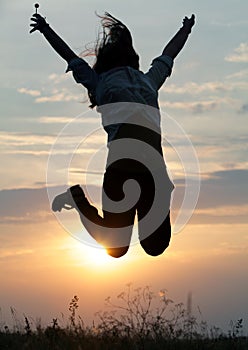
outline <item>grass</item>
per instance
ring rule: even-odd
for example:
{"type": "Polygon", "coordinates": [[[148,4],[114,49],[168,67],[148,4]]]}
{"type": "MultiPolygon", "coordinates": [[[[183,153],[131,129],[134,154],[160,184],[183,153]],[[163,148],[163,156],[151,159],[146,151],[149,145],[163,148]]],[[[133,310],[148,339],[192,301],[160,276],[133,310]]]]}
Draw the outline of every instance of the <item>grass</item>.
{"type": "Polygon", "coordinates": [[[182,349],[199,350],[209,349],[218,350],[225,350],[248,349],[248,337],[243,335],[243,319],[230,323],[230,330],[226,333],[216,327],[208,325],[205,321],[197,319],[191,312],[191,299],[189,294],[187,308],[181,303],[175,303],[167,297],[167,292],[163,289],[157,294],[153,293],[149,287],[133,289],[129,284],[124,291],[117,296],[114,301],[110,296],[106,300],[106,310],[96,313],[96,319],[91,326],[85,325],[83,320],[78,314],[79,298],[74,296],[69,305],[69,317],[66,324],[62,326],[57,318],[53,319],[50,325],[42,327],[40,322],[34,322],[24,315],[23,320],[18,320],[16,312],[12,307],[11,310],[13,325],[11,329],[3,322],[0,328],[0,349],[27,350],[117,350],[131,349],[136,350],[178,350],[182,349]]]}

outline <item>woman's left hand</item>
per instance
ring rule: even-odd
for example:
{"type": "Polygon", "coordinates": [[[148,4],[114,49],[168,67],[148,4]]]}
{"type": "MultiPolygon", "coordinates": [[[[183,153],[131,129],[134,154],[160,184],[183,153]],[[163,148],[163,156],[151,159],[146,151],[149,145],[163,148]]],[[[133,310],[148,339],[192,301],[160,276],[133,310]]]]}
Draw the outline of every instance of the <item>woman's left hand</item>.
{"type": "Polygon", "coordinates": [[[191,32],[191,28],[194,26],[195,22],[195,16],[196,15],[192,14],[191,18],[185,17],[183,20],[183,27],[189,31],[189,33],[191,32]]]}

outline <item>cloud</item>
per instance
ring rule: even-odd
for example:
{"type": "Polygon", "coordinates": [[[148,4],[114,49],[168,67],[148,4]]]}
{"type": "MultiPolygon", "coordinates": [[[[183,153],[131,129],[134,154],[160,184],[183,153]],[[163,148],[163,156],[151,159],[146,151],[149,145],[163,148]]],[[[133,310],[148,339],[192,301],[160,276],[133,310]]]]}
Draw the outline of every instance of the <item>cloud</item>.
{"type": "MultiPolygon", "coordinates": [[[[198,83],[192,81],[182,85],[168,84],[161,88],[162,95],[160,105],[167,108],[184,110],[196,114],[200,114],[213,111],[219,108],[226,108],[227,106],[230,112],[231,109],[237,111],[240,105],[240,97],[248,91],[248,82],[246,78],[248,74],[248,70],[243,70],[241,71],[227,76],[221,81],[213,81],[198,83]],[[179,101],[177,95],[181,96],[179,101]]],[[[238,113],[245,113],[246,109],[245,105],[238,113]]]]}
{"type": "MultiPolygon", "coordinates": [[[[176,94],[185,94],[196,95],[204,93],[216,93],[220,92],[220,93],[233,91],[240,90],[248,90],[248,82],[244,81],[232,82],[228,81],[228,82],[224,81],[220,82],[221,81],[215,81],[213,82],[207,82],[200,84],[194,82],[190,82],[181,86],[180,86],[173,84],[165,85],[162,89],[165,93],[176,94]]],[[[243,72],[238,74],[240,78],[241,74],[245,74],[244,70],[243,72]]],[[[238,75],[234,76],[233,74],[232,78],[237,77],[238,75]]],[[[229,78],[231,77],[230,75],[229,78]]]]}
{"type": "MultiPolygon", "coordinates": [[[[46,150],[52,146],[56,140],[57,135],[37,134],[12,132],[0,132],[0,146],[6,151],[31,150],[37,150],[37,146],[42,148],[38,150],[46,150]]],[[[88,147],[90,145],[96,145],[100,146],[105,144],[105,135],[101,128],[97,128],[92,132],[85,136],[77,127],[77,122],[74,131],[73,129],[74,134],[65,134],[57,141],[57,145],[59,145],[60,149],[69,150],[75,148],[75,144],[78,144],[84,142],[84,145],[88,147]]]]}
{"type": "Polygon", "coordinates": [[[244,69],[244,70],[239,71],[235,73],[231,74],[226,77],[228,79],[246,79],[248,76],[248,69],[244,69]]]}
{"type": "Polygon", "coordinates": [[[42,91],[46,91],[46,96],[43,96],[41,91],[32,89],[28,89],[24,87],[18,89],[18,93],[29,95],[35,98],[35,103],[58,102],[67,102],[71,101],[88,102],[88,98],[87,94],[86,89],[82,89],[80,95],[78,93],[79,89],[72,85],[70,81],[71,79],[70,75],[66,74],[59,74],[53,73],[48,76],[46,84],[42,89],[42,91]],[[71,93],[72,89],[77,93],[71,93]]]}
{"type": "MultiPolygon", "coordinates": [[[[248,223],[248,206],[247,202],[248,194],[248,188],[247,183],[248,173],[248,169],[228,169],[220,171],[214,171],[201,178],[200,196],[193,216],[189,222],[193,224],[210,224],[214,223],[219,224],[248,223]]],[[[172,216],[175,217],[182,204],[185,187],[184,189],[185,182],[183,178],[174,180],[175,186],[172,205],[172,216]]],[[[191,180],[189,184],[194,189],[194,180],[191,180]]]]}
{"type": "MultiPolygon", "coordinates": [[[[195,134],[189,136],[194,146],[197,150],[197,153],[202,162],[206,161],[206,159],[216,162],[216,165],[219,170],[219,164],[234,164],[234,168],[246,168],[246,158],[242,155],[244,155],[248,146],[248,136],[244,134],[245,135],[229,135],[226,138],[226,134],[220,135],[216,135],[212,134],[207,135],[195,134]],[[243,166],[241,167],[237,164],[243,164],[243,166]]],[[[236,119],[236,123],[241,121],[241,118],[238,122],[236,119]]]]}
{"type": "Polygon", "coordinates": [[[46,145],[52,145],[55,139],[55,137],[50,135],[44,135],[27,133],[7,132],[0,132],[0,145],[6,150],[18,150],[19,147],[29,146],[46,145]]]}
{"type": "Polygon", "coordinates": [[[229,207],[240,205],[240,206],[247,205],[248,191],[247,181],[248,175],[248,169],[231,169],[229,170],[225,170],[213,172],[208,174],[209,178],[203,181],[203,194],[200,199],[199,206],[202,208],[210,208],[226,206],[231,206],[229,207]]]}
{"type": "Polygon", "coordinates": [[[61,82],[65,82],[67,80],[71,78],[68,74],[59,74],[53,73],[49,75],[48,78],[51,81],[55,84],[60,84],[61,82]]]}
{"type": "Polygon", "coordinates": [[[248,102],[247,104],[243,104],[238,112],[238,113],[243,114],[244,114],[248,113],[248,102]]]}
{"type": "MultiPolygon", "coordinates": [[[[248,169],[225,169],[227,170],[209,172],[201,177],[201,186],[199,199],[193,216],[190,221],[193,224],[205,224],[214,223],[219,224],[248,223],[248,206],[247,202],[248,194],[248,188],[247,183],[248,173],[248,169]]],[[[184,195],[184,178],[174,180],[175,188],[173,196],[172,209],[173,217],[175,217],[182,203],[184,195]]],[[[194,187],[194,180],[191,180],[190,186],[194,187]]]]}
{"type": "Polygon", "coordinates": [[[199,209],[197,210],[197,214],[205,215],[218,216],[225,216],[232,217],[243,216],[247,216],[248,218],[248,205],[234,206],[229,205],[231,206],[219,206],[217,211],[216,208],[211,208],[199,209]]]}
{"type": "Polygon", "coordinates": [[[20,257],[24,256],[25,257],[34,253],[34,250],[30,249],[16,249],[12,248],[14,249],[7,249],[1,250],[0,248],[0,259],[3,259],[16,257],[20,257]]]}
{"type": "MultiPolygon", "coordinates": [[[[108,149],[104,146],[107,140],[104,133],[100,128],[100,132],[92,133],[87,136],[80,134],[82,128],[77,125],[75,127],[75,133],[79,131],[79,135],[64,135],[57,139],[57,135],[41,135],[25,133],[16,133],[0,132],[0,147],[2,151],[1,167],[2,179],[2,189],[4,186],[9,188],[14,185],[19,187],[26,186],[31,186],[37,181],[42,181],[46,175],[48,158],[52,156],[51,168],[56,164],[59,178],[66,176],[65,174],[68,170],[71,175],[74,168],[78,168],[83,170],[88,168],[92,162],[92,156],[97,155],[96,160],[108,149]],[[18,171],[14,170],[10,173],[10,169],[18,169],[18,171]],[[69,157],[71,160],[69,163],[69,157]]],[[[104,154],[97,162],[101,165],[105,158],[104,154]]],[[[81,180],[74,179],[76,183],[81,180]]],[[[93,160],[94,165],[97,161],[93,160]]]]}
{"type": "Polygon", "coordinates": [[[22,94],[26,94],[31,96],[36,97],[41,95],[41,92],[39,90],[35,90],[24,88],[20,88],[19,87],[18,92],[22,94]]]}
{"type": "Polygon", "coordinates": [[[54,102],[63,102],[74,101],[78,101],[80,100],[79,97],[69,93],[65,91],[61,91],[61,92],[56,93],[50,96],[45,96],[36,98],[35,101],[37,103],[54,102]]]}
{"type": "Polygon", "coordinates": [[[225,60],[229,62],[238,62],[236,63],[244,62],[248,62],[248,43],[241,43],[238,47],[234,49],[234,53],[231,54],[225,57],[225,60]]]}
{"type": "MultiPolygon", "coordinates": [[[[46,186],[41,188],[27,188],[13,189],[1,190],[0,193],[1,200],[0,203],[0,215],[1,223],[12,224],[22,224],[34,222],[46,222],[49,220],[53,220],[53,214],[51,211],[46,186]]],[[[87,186],[87,191],[94,193],[96,197],[99,191],[99,187],[92,185],[87,186]]],[[[50,190],[57,194],[64,192],[65,188],[61,186],[50,187],[50,190]]]]}
{"type": "Polygon", "coordinates": [[[19,224],[27,222],[32,222],[37,220],[38,216],[40,220],[40,215],[37,213],[43,213],[43,217],[46,219],[47,214],[49,214],[49,206],[46,192],[46,188],[36,189],[29,189],[24,188],[20,189],[0,190],[1,202],[0,201],[1,223],[17,223],[19,224]]]}
{"type": "Polygon", "coordinates": [[[166,108],[177,109],[187,110],[195,114],[201,114],[205,112],[216,110],[220,104],[221,101],[216,99],[216,100],[203,101],[185,102],[171,102],[167,101],[166,103],[161,103],[161,106],[165,104],[166,108]]]}
{"type": "Polygon", "coordinates": [[[65,124],[65,125],[72,122],[76,124],[84,124],[88,123],[92,124],[99,124],[99,122],[100,118],[92,117],[93,118],[82,116],[82,118],[74,117],[68,118],[70,117],[62,116],[43,116],[38,119],[39,122],[43,124],[65,124]]]}
{"type": "MultiPolygon", "coordinates": [[[[2,150],[2,155],[13,156],[23,155],[36,156],[47,156],[51,153],[51,148],[55,141],[57,136],[56,135],[38,134],[25,133],[11,132],[0,132],[0,146],[2,150]]],[[[68,150],[73,142],[73,137],[64,137],[61,143],[61,147],[55,151],[58,154],[64,154],[68,153],[68,150]]],[[[20,156],[18,159],[19,161],[24,160],[20,156]]],[[[41,158],[38,158],[36,162],[37,165],[41,158]]],[[[4,167],[2,163],[2,172],[4,167]]]]}
{"type": "MultiPolygon", "coordinates": [[[[66,125],[76,119],[74,118],[72,118],[60,116],[43,116],[38,119],[39,122],[43,124],[61,124],[61,123],[66,125]]],[[[83,120],[78,120],[77,123],[83,122],[83,120]]]]}
{"type": "MultiPolygon", "coordinates": [[[[212,172],[202,177],[202,181],[199,199],[192,223],[202,223],[206,222],[225,223],[248,223],[248,207],[247,203],[248,193],[248,188],[247,183],[248,173],[248,169],[228,169],[226,170],[212,172]]],[[[0,191],[1,200],[0,205],[0,217],[2,223],[16,223],[20,224],[30,222],[44,222],[49,220],[52,216],[48,199],[46,186],[41,188],[32,188],[12,189],[0,191]]],[[[175,212],[180,208],[184,194],[184,188],[185,180],[182,178],[174,181],[176,186],[173,198],[173,211],[175,212]]],[[[89,185],[86,190],[94,200],[99,197],[100,190],[99,186],[93,185],[89,185]]],[[[49,189],[56,194],[64,191],[64,187],[54,186],[49,189]]],[[[194,180],[192,180],[189,185],[194,187],[194,180]]]]}

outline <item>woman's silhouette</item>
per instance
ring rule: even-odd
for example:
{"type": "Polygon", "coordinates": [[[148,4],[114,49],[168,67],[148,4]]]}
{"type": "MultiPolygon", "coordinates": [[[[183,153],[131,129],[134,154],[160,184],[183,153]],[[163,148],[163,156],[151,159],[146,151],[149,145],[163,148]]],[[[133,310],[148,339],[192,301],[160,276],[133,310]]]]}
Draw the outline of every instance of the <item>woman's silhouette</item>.
{"type": "Polygon", "coordinates": [[[108,144],[109,152],[103,184],[103,198],[102,203],[103,217],[99,215],[97,209],[90,204],[84,194],[82,188],[77,184],[55,198],[52,204],[52,210],[57,211],[64,209],[75,208],[78,212],[82,222],[93,238],[105,247],[110,256],[119,257],[125,254],[129,248],[136,211],[138,216],[139,239],[144,250],[150,255],[156,256],[162,253],[168,247],[171,235],[170,214],[170,199],[173,185],[168,177],[162,151],[161,142],[160,117],[158,101],[158,91],[166,79],[171,73],[173,61],[183,47],[189,35],[194,24],[194,14],[190,18],[184,17],[183,25],[163,50],[162,54],[153,60],[150,70],[145,74],[139,70],[139,57],[133,47],[131,33],[125,25],[107,12],[102,18],[103,36],[98,40],[95,51],[96,61],[92,68],[88,65],[84,59],[78,57],[54,31],[42,16],[36,13],[32,16],[31,32],[40,31],[59,55],[68,62],[68,71],[72,71],[76,82],[81,84],[87,89],[92,109],[96,106],[102,117],[104,128],[108,135],[108,144]],[[126,197],[124,185],[130,179],[135,180],[140,185],[140,197],[134,204],[130,198],[128,208],[119,211],[109,207],[109,200],[117,204],[126,197]],[[151,209],[157,193],[163,194],[163,200],[158,207],[157,214],[153,215],[153,219],[147,221],[143,220],[151,209]],[[144,149],[144,143],[161,157],[154,156],[144,149]],[[124,148],[135,155],[129,157],[122,156],[124,148]],[[159,178],[158,185],[153,177],[159,178]],[[150,169],[146,166],[147,161],[150,165],[150,169]]]}

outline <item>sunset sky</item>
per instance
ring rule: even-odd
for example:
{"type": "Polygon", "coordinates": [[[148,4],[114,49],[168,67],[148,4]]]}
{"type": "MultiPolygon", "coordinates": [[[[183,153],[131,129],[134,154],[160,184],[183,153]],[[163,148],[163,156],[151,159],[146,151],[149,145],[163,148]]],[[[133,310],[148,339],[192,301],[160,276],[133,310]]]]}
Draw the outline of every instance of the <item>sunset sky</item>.
{"type": "Polygon", "coordinates": [[[146,71],[154,57],[160,55],[164,46],[180,27],[184,16],[196,15],[196,24],[184,49],[176,59],[172,74],[160,91],[160,100],[164,138],[164,151],[170,173],[176,186],[172,217],[175,223],[184,194],[185,166],[200,168],[200,173],[192,175],[201,180],[199,200],[192,216],[185,226],[173,234],[170,246],[163,255],[155,258],[144,254],[134,235],[133,244],[125,256],[117,260],[109,257],[91,241],[84,230],[77,236],[78,222],[73,216],[53,215],[46,190],[49,185],[49,196],[55,195],[68,185],[86,183],[91,200],[99,206],[99,202],[106,151],[106,136],[102,130],[100,118],[95,111],[89,110],[86,92],[83,87],[75,83],[70,73],[65,74],[66,64],[49,46],[40,33],[29,34],[29,20],[34,10],[34,1],[1,0],[0,4],[1,78],[0,143],[1,147],[0,230],[0,305],[3,320],[9,320],[9,306],[14,307],[22,318],[23,313],[33,318],[40,317],[45,323],[67,312],[69,301],[75,295],[79,296],[80,313],[86,322],[91,322],[95,312],[104,308],[104,298],[119,294],[130,281],[135,288],[149,285],[154,292],[166,288],[169,297],[178,302],[186,302],[188,293],[192,292],[194,313],[200,307],[202,318],[224,329],[228,328],[229,321],[244,318],[248,330],[248,187],[247,183],[248,175],[248,36],[248,2],[243,0],[203,1],[192,0],[156,1],[113,1],[81,0],[40,1],[40,12],[79,56],[85,49],[85,45],[93,45],[98,33],[99,21],[95,13],[109,12],[124,22],[132,32],[136,49],[140,56],[142,71],[146,71]],[[171,146],[166,143],[170,139],[167,115],[177,123],[191,141],[197,156],[192,160],[192,149],[186,166],[182,161],[183,142],[179,135],[171,146]],[[71,161],[68,182],[64,183],[64,163],[76,143],[78,147],[71,161]],[[54,154],[57,164],[50,163],[54,154]],[[54,165],[58,171],[54,177],[54,165]]]}

